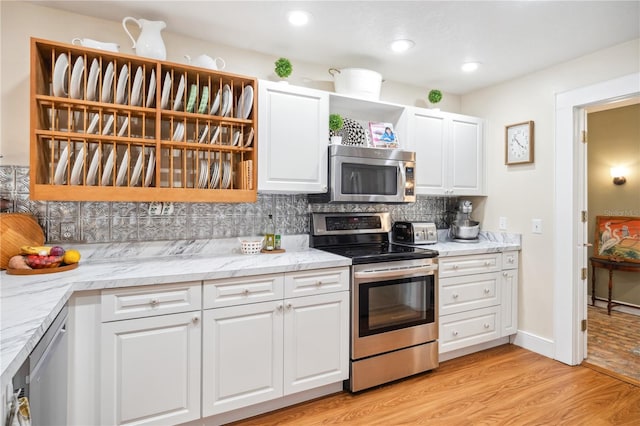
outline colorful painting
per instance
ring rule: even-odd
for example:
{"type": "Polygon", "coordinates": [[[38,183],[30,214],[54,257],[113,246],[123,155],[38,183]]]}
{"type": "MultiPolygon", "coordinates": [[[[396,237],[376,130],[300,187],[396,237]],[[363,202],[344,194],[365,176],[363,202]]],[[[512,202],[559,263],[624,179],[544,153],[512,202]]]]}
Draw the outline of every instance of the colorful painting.
{"type": "Polygon", "coordinates": [[[600,258],[623,262],[631,262],[640,263],[640,217],[606,216],[596,216],[596,224],[594,246],[594,256],[600,258]]]}

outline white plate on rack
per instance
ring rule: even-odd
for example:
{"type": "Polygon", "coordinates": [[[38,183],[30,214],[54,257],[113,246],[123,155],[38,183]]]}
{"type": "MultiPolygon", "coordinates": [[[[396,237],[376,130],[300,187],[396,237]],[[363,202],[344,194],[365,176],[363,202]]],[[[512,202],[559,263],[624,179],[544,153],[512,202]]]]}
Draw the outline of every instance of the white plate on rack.
{"type": "Polygon", "coordinates": [[[125,117],[124,121],[122,123],[119,131],[118,132],[117,136],[121,137],[122,136],[126,133],[128,127],[129,121],[129,117],[125,117]]]}
{"type": "Polygon", "coordinates": [[[54,66],[53,83],[53,92],[54,96],[62,97],[68,95],[67,89],[68,85],[67,76],[69,64],[68,58],[66,54],[62,53],[57,58],[54,66]]]}
{"type": "Polygon", "coordinates": [[[122,160],[118,169],[118,172],[116,180],[116,186],[122,186],[126,178],[128,169],[129,167],[129,151],[125,150],[122,160]]]}
{"type": "Polygon", "coordinates": [[[199,164],[200,168],[200,172],[198,186],[200,188],[205,188],[207,185],[209,181],[209,170],[210,170],[207,164],[207,160],[203,159],[200,159],[199,164]]]}
{"type": "Polygon", "coordinates": [[[54,184],[59,185],[64,183],[65,179],[66,172],[66,168],[69,157],[69,145],[67,144],[61,154],[56,169],[54,177],[54,184]]]}
{"type": "Polygon", "coordinates": [[[81,55],[76,60],[74,64],[71,76],[71,83],[70,94],[71,98],[76,99],[82,99],[82,80],[84,68],[84,61],[81,55]]]}
{"type": "Polygon", "coordinates": [[[218,185],[220,178],[220,165],[218,161],[216,160],[215,159],[211,167],[211,177],[210,188],[212,189],[216,189],[218,185]]]}
{"type": "Polygon", "coordinates": [[[101,157],[101,149],[99,144],[95,150],[88,170],[87,175],[86,185],[94,185],[101,157]]]}
{"type": "Polygon", "coordinates": [[[232,146],[237,146],[240,139],[240,132],[239,130],[235,130],[233,135],[232,146]]]}
{"type": "Polygon", "coordinates": [[[205,114],[207,110],[207,104],[209,97],[209,90],[208,86],[203,87],[200,103],[198,109],[198,113],[201,114],[205,114]]]}
{"type": "Polygon", "coordinates": [[[210,144],[214,144],[218,143],[216,141],[219,136],[220,132],[220,126],[213,126],[215,127],[213,131],[212,132],[211,141],[210,139],[210,144]]]}
{"type": "Polygon", "coordinates": [[[101,181],[102,186],[111,186],[111,173],[113,168],[115,149],[112,147],[109,155],[105,164],[101,181]]]}
{"type": "Polygon", "coordinates": [[[173,141],[182,141],[184,134],[184,127],[183,123],[178,123],[175,128],[174,131],[172,138],[173,141]]]}
{"type": "Polygon", "coordinates": [[[216,94],[215,98],[212,103],[212,107],[210,111],[210,114],[213,115],[217,113],[220,106],[221,90],[222,89],[219,89],[216,94]]]}
{"type": "Polygon", "coordinates": [[[138,66],[134,79],[134,82],[131,91],[131,105],[136,106],[140,105],[142,94],[141,92],[143,79],[143,71],[141,66],[138,66]]]}
{"type": "Polygon", "coordinates": [[[176,96],[174,101],[174,105],[173,110],[177,111],[181,108],[182,104],[182,99],[184,94],[185,84],[184,75],[182,75],[177,89],[176,96]]]}
{"type": "Polygon", "coordinates": [[[206,137],[209,131],[209,125],[205,125],[205,126],[201,131],[199,137],[198,143],[203,143],[206,139],[206,137]]]}
{"type": "Polygon", "coordinates": [[[222,107],[220,115],[224,117],[226,117],[229,113],[231,109],[231,105],[232,95],[230,86],[227,84],[225,84],[222,93],[222,107]]]}
{"type": "Polygon", "coordinates": [[[140,178],[142,169],[143,159],[143,150],[141,149],[139,153],[132,173],[130,186],[133,187],[138,185],[140,178]]]}
{"type": "Polygon", "coordinates": [[[243,146],[246,147],[252,146],[251,145],[253,140],[254,134],[254,130],[252,127],[243,146]]]}
{"type": "Polygon", "coordinates": [[[226,160],[222,162],[223,168],[222,189],[228,189],[230,185],[231,177],[231,171],[230,162],[226,160]]]}
{"type": "Polygon", "coordinates": [[[100,115],[96,113],[92,113],[94,114],[91,114],[92,118],[90,123],[86,131],[87,134],[93,134],[99,121],[100,115]]]}
{"type": "Polygon", "coordinates": [[[128,67],[126,63],[122,68],[119,75],[118,79],[116,97],[116,104],[126,104],[126,94],[128,75],[128,67]]]}
{"type": "Polygon", "coordinates": [[[149,154],[149,156],[145,179],[144,183],[144,187],[148,187],[151,183],[153,179],[155,166],[155,157],[154,152],[152,149],[149,154]]]}
{"type": "Polygon", "coordinates": [[[82,175],[81,173],[84,162],[84,153],[85,149],[84,144],[80,149],[76,156],[76,157],[72,171],[70,181],[70,185],[76,185],[80,184],[82,175]]]}
{"type": "Polygon", "coordinates": [[[251,112],[253,104],[253,97],[254,95],[252,86],[245,86],[243,90],[242,103],[242,113],[241,118],[246,119],[248,118],[251,112]]]}
{"type": "Polygon", "coordinates": [[[95,101],[97,98],[97,85],[99,74],[100,67],[98,60],[94,58],[92,61],[87,82],[87,94],[86,98],[90,101],[95,101]]]}
{"type": "Polygon", "coordinates": [[[167,72],[165,76],[164,82],[162,88],[161,109],[168,109],[169,104],[168,106],[169,99],[171,92],[171,77],[169,72],[167,72]]]}
{"type": "Polygon", "coordinates": [[[112,97],[111,95],[114,77],[114,67],[113,62],[109,62],[109,63],[105,72],[103,82],[101,101],[102,103],[110,102],[112,97]]]}
{"type": "Polygon", "coordinates": [[[113,125],[114,117],[113,115],[109,115],[109,117],[106,122],[103,128],[102,135],[106,135],[110,133],[112,125],[113,125]]]}
{"type": "Polygon", "coordinates": [[[155,71],[156,70],[152,69],[149,81],[149,88],[147,93],[146,106],[148,108],[152,107],[155,98],[156,84],[155,71]]]}

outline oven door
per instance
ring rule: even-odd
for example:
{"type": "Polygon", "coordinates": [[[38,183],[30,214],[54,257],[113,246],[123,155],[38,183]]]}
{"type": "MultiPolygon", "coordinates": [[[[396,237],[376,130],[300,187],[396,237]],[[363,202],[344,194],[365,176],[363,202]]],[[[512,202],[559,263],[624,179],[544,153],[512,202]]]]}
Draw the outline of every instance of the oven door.
{"type": "Polygon", "coordinates": [[[353,266],[352,293],[352,359],[358,359],[437,340],[438,336],[437,315],[437,264],[430,259],[424,259],[417,265],[407,265],[407,261],[391,262],[353,266]]]}
{"type": "Polygon", "coordinates": [[[414,181],[414,167],[413,163],[398,160],[333,156],[330,160],[330,181],[331,201],[350,202],[415,202],[414,181]]]}

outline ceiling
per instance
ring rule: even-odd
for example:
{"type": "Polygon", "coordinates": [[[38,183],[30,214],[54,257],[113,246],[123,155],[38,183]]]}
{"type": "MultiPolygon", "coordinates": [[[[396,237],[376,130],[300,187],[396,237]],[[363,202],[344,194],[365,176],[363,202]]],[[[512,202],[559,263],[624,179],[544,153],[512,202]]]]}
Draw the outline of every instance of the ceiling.
{"type": "Polygon", "coordinates": [[[630,40],[640,38],[640,1],[268,1],[156,1],[117,1],[45,1],[47,6],[120,22],[124,16],[166,21],[168,31],[225,45],[291,59],[294,67],[297,60],[335,68],[355,67],[372,69],[382,74],[384,79],[457,94],[463,94],[508,80],[630,40]],[[287,22],[287,12],[294,9],[304,9],[312,14],[311,22],[305,27],[292,27],[287,22]],[[390,42],[401,37],[415,40],[415,47],[404,54],[393,53],[389,48],[390,42]],[[459,68],[466,61],[477,61],[483,65],[473,74],[463,73],[459,68]]]}

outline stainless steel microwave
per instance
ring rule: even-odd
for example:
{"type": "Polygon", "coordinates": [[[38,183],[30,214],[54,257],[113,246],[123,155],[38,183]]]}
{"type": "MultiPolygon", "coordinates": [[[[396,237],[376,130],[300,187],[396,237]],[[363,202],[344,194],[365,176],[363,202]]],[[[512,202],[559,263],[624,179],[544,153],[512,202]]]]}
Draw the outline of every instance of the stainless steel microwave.
{"type": "Polygon", "coordinates": [[[363,203],[373,202],[388,203],[398,203],[415,202],[415,153],[398,149],[370,148],[357,146],[339,145],[329,145],[329,173],[328,192],[321,201],[316,197],[311,197],[312,201],[344,202],[363,203]]]}

